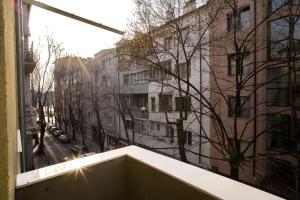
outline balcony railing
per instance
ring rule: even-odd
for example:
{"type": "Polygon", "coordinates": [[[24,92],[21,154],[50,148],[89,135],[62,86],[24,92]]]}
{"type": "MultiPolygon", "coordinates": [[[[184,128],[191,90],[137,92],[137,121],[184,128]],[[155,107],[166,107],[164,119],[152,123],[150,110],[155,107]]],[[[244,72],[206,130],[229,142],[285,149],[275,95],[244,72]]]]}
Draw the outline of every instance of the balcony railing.
{"type": "Polygon", "coordinates": [[[241,183],[193,166],[153,152],[134,146],[127,147],[59,164],[47,167],[17,175],[16,200],[55,199],[86,199],[125,200],[129,199],[134,200],[141,200],[145,199],[152,200],[164,200],[168,199],[177,200],[193,200],[197,199],[206,200],[224,199],[237,200],[279,200],[281,198],[241,183]]]}

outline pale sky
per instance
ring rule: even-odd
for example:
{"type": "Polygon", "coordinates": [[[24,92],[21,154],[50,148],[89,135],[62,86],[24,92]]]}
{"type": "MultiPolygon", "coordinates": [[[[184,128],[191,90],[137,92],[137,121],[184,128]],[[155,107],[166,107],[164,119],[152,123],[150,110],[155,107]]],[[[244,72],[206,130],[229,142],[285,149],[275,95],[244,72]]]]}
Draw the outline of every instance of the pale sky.
{"type": "MultiPolygon", "coordinates": [[[[63,46],[67,52],[78,56],[87,57],[91,57],[101,49],[110,48],[121,38],[121,36],[92,26],[63,16],[32,6],[30,17],[30,29],[31,35],[30,39],[34,42],[37,42],[39,37],[44,36],[47,29],[49,33],[54,33],[54,38],[58,41],[63,42],[63,46]]],[[[133,13],[134,5],[133,0],[37,0],[39,1],[77,15],[106,25],[124,31],[127,29],[127,25],[133,13]]]]}

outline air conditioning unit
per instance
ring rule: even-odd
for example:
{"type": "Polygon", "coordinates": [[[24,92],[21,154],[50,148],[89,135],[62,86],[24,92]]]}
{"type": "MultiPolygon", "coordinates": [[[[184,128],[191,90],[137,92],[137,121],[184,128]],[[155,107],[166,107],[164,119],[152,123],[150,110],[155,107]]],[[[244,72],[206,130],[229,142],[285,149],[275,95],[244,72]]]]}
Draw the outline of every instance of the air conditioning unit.
{"type": "Polygon", "coordinates": [[[146,109],[146,107],[140,107],[141,112],[142,111],[145,111],[146,109]]]}

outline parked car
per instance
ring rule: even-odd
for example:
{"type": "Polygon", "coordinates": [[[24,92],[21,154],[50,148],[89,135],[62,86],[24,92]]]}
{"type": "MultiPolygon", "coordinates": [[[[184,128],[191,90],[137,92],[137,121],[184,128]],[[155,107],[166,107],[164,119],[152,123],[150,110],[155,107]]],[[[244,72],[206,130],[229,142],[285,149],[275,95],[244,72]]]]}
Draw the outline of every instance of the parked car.
{"type": "Polygon", "coordinates": [[[49,132],[53,134],[54,131],[58,129],[54,126],[53,126],[49,128],[49,132]]]}
{"type": "Polygon", "coordinates": [[[50,130],[55,126],[51,125],[48,125],[46,129],[46,130],[50,132],[50,130]]]}
{"type": "Polygon", "coordinates": [[[86,146],[79,144],[75,145],[74,145],[70,147],[70,149],[74,157],[79,157],[84,154],[88,153],[88,148],[86,146]]]}
{"type": "Polygon", "coordinates": [[[83,154],[79,157],[81,158],[90,156],[95,155],[97,154],[94,152],[90,152],[88,153],[83,154]]]}
{"type": "Polygon", "coordinates": [[[58,138],[60,142],[65,143],[69,143],[71,140],[70,136],[66,134],[63,134],[58,137],[58,138]]]}
{"type": "Polygon", "coordinates": [[[54,131],[53,132],[53,136],[57,138],[61,135],[64,134],[63,130],[58,129],[54,131]]]}

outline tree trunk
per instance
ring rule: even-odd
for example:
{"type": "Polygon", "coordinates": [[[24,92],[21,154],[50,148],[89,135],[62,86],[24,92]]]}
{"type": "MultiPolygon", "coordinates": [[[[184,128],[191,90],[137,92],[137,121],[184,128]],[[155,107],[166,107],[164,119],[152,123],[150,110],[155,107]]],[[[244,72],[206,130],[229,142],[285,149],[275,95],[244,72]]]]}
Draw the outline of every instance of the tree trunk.
{"type": "Polygon", "coordinates": [[[40,128],[40,140],[38,149],[38,153],[43,154],[44,152],[44,139],[45,129],[46,125],[45,120],[44,108],[42,104],[41,103],[40,101],[39,103],[39,112],[40,128]]]}
{"type": "Polygon", "coordinates": [[[183,127],[183,120],[177,120],[177,139],[179,150],[180,160],[184,162],[188,163],[186,156],[185,148],[184,144],[185,138],[183,127]]]}
{"type": "Polygon", "coordinates": [[[230,163],[230,174],[231,178],[233,178],[235,180],[239,180],[239,165],[235,163],[230,163]]]}

